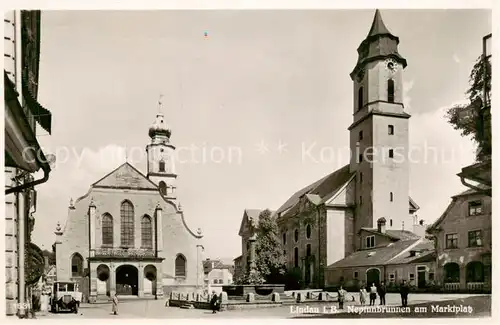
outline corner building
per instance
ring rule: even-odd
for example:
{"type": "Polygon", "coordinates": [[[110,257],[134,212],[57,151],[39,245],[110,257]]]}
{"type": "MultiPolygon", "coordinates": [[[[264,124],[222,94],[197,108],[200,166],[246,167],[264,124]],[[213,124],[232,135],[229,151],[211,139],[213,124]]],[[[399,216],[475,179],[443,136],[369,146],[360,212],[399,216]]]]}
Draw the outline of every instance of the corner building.
{"type": "Polygon", "coordinates": [[[167,128],[162,114],[158,114],[153,125],[149,130],[151,142],[146,148],[148,160],[148,171],[146,176],[127,162],[93,184],[87,194],[70,203],[66,225],[63,230],[59,225],[56,231],[56,264],[58,281],[79,281],[85,296],[92,302],[113,294],[143,297],[160,297],[171,291],[193,291],[203,286],[203,273],[201,253],[201,229],[195,233],[188,228],[181,207],[176,196],[174,156],[175,148],[170,142],[171,131],[167,128]]]}

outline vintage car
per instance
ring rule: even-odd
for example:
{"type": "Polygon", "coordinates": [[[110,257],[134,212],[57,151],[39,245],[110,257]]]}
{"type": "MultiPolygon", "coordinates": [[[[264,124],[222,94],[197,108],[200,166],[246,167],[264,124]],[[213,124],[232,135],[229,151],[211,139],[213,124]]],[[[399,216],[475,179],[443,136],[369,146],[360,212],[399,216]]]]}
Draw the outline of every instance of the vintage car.
{"type": "Polygon", "coordinates": [[[53,285],[53,289],[50,303],[52,312],[56,313],[60,311],[70,311],[77,314],[80,303],[82,299],[82,292],[79,291],[79,287],[78,283],[72,282],[55,282],[53,285]]]}

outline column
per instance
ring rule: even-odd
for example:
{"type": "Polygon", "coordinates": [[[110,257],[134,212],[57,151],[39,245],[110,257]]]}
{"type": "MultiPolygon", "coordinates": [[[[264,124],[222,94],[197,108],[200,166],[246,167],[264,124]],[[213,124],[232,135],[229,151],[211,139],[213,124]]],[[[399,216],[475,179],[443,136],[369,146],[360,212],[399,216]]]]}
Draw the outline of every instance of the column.
{"type": "Polygon", "coordinates": [[[114,264],[115,263],[110,263],[110,295],[112,296],[116,294],[116,268],[114,264]]]}
{"type": "Polygon", "coordinates": [[[90,250],[94,250],[96,247],[96,242],[95,244],[96,238],[95,234],[96,226],[96,207],[92,198],[90,203],[89,206],[89,215],[90,239],[90,250]]]}
{"type": "Polygon", "coordinates": [[[97,265],[91,262],[90,267],[90,278],[89,276],[90,284],[90,288],[89,299],[90,303],[92,303],[96,302],[97,298],[97,280],[98,282],[97,275],[97,265]]]}
{"type": "Polygon", "coordinates": [[[156,280],[155,278],[156,286],[156,297],[161,299],[164,295],[163,284],[163,278],[162,263],[160,262],[159,261],[156,265],[156,280]]]}
{"type": "Polygon", "coordinates": [[[144,265],[141,263],[139,263],[138,268],[138,297],[141,298],[144,296],[144,265]]]}
{"type": "Polygon", "coordinates": [[[163,240],[162,242],[163,235],[162,216],[162,209],[159,203],[156,208],[156,225],[157,229],[155,229],[155,231],[157,235],[155,236],[155,240],[157,240],[156,248],[157,246],[158,253],[162,251],[163,247],[163,240]]]}

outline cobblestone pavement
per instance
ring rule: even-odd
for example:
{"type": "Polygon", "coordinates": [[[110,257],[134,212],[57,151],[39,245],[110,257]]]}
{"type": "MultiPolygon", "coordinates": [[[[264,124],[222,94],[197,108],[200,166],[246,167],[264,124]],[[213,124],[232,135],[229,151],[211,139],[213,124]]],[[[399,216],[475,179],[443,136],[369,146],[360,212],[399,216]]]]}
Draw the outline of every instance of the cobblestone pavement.
{"type": "MultiPolygon", "coordinates": [[[[322,311],[325,308],[330,311],[332,306],[338,307],[338,303],[330,302],[321,303],[315,302],[306,302],[301,304],[287,305],[279,307],[226,311],[215,314],[208,310],[194,309],[183,309],[176,307],[165,307],[165,300],[126,300],[119,304],[119,314],[114,316],[111,312],[111,304],[107,303],[101,304],[82,304],[79,310],[78,314],[68,313],[61,313],[57,314],[47,313],[45,315],[38,313],[36,318],[43,319],[68,319],[91,318],[114,318],[118,319],[139,318],[227,318],[289,318],[309,316],[313,317],[314,313],[307,312],[307,309],[314,311],[318,309],[322,311]]],[[[434,301],[438,301],[456,300],[459,304],[464,298],[476,296],[468,294],[411,294],[408,299],[410,305],[420,304],[434,301]]],[[[388,306],[400,306],[400,298],[398,294],[388,294],[386,300],[388,306]]],[[[360,305],[356,302],[348,302],[345,307],[352,305],[360,305]]],[[[354,295],[357,300],[357,294],[354,295]]]]}

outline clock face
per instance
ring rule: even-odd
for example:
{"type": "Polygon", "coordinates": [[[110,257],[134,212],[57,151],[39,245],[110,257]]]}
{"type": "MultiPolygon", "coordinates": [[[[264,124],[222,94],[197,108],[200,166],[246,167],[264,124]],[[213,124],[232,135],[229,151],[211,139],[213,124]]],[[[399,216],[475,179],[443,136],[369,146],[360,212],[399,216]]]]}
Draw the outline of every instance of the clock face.
{"type": "Polygon", "coordinates": [[[396,72],[398,68],[398,64],[394,59],[390,58],[385,60],[385,65],[386,69],[390,71],[391,73],[395,73],[396,72]]]}

